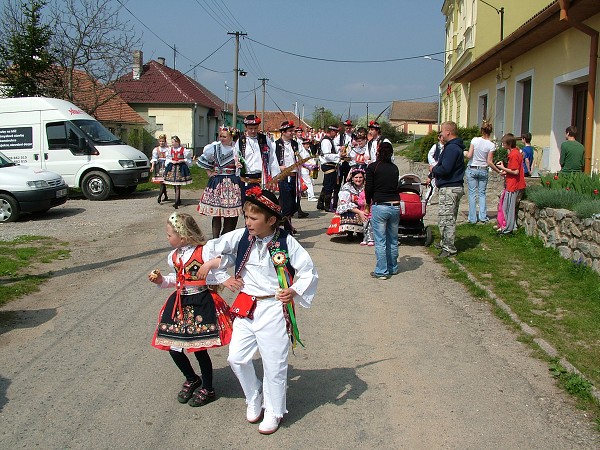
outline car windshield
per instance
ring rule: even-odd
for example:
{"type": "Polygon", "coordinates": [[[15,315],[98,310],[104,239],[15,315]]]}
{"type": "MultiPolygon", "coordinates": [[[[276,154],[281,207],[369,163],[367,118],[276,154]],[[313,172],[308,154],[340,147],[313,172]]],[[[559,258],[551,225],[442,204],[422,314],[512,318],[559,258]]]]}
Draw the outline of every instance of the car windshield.
{"type": "Polygon", "coordinates": [[[6,156],[4,154],[0,153],[0,167],[4,167],[15,166],[16,164],[6,156]]]}
{"type": "Polygon", "coordinates": [[[89,120],[83,119],[81,120],[73,120],[72,123],[80,129],[88,137],[92,139],[95,143],[104,144],[120,144],[122,143],[120,139],[112,134],[98,122],[94,120],[89,120]]]}

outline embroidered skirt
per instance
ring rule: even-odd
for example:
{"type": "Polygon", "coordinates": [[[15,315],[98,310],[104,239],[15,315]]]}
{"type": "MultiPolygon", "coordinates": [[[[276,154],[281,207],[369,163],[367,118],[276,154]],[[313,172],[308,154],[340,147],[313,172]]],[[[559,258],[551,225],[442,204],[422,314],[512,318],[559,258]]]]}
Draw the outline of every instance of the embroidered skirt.
{"type": "Polygon", "coordinates": [[[173,347],[179,347],[191,352],[227,345],[230,341],[233,327],[232,318],[229,311],[229,307],[217,293],[208,290],[195,294],[181,296],[181,306],[183,310],[183,314],[178,313],[172,318],[176,297],[176,291],[171,295],[159,312],[158,325],[152,340],[152,346],[162,350],[169,350],[173,347]]]}
{"type": "Polygon", "coordinates": [[[358,233],[363,233],[363,224],[359,217],[356,213],[352,212],[347,212],[340,215],[336,214],[334,215],[326,233],[328,235],[345,235],[349,232],[358,233]]]}
{"type": "Polygon", "coordinates": [[[204,190],[197,209],[200,214],[218,217],[238,217],[242,212],[242,206],[240,182],[240,178],[235,175],[215,175],[210,178],[204,190]]]}
{"type": "Polygon", "coordinates": [[[192,183],[192,178],[190,170],[186,163],[176,164],[170,163],[166,165],[164,173],[164,183],[171,185],[186,185],[192,183]]]}
{"type": "Polygon", "coordinates": [[[154,168],[151,181],[154,183],[160,184],[163,183],[164,179],[165,164],[165,160],[159,160],[154,162],[154,168]]]}

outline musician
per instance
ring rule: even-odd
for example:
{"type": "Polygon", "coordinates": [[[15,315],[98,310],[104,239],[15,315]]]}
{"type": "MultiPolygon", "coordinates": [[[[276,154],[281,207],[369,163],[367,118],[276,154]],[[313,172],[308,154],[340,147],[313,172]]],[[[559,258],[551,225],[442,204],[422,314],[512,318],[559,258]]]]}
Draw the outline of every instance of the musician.
{"type": "Polygon", "coordinates": [[[300,195],[298,172],[298,168],[294,166],[300,158],[299,153],[299,144],[294,138],[294,133],[295,127],[293,121],[283,121],[280,127],[281,137],[275,141],[275,152],[280,171],[283,171],[292,167],[287,176],[279,180],[278,184],[279,188],[279,202],[282,212],[284,229],[294,234],[297,232],[292,225],[291,218],[299,209],[300,195]]]}
{"type": "MultiPolygon", "coordinates": [[[[369,155],[368,159],[372,162],[376,161],[378,152],[378,149],[382,142],[386,142],[391,143],[388,139],[381,136],[381,127],[379,123],[375,121],[370,121],[368,125],[368,142],[367,147],[369,155]]],[[[392,156],[392,162],[394,161],[393,154],[392,156]]]]}
{"type": "Polygon", "coordinates": [[[337,176],[337,166],[340,160],[340,156],[334,142],[339,130],[338,126],[328,126],[327,135],[321,140],[321,154],[320,158],[321,168],[323,172],[323,186],[317,204],[317,209],[326,211],[335,212],[335,209],[331,210],[331,201],[336,186],[337,176]]]}

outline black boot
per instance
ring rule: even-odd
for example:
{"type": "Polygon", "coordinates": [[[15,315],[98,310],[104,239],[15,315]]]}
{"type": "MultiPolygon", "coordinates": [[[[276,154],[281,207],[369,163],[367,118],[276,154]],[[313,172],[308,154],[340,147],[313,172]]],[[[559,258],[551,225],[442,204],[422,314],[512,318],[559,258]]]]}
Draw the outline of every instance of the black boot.
{"type": "Polygon", "coordinates": [[[317,209],[320,210],[325,210],[325,202],[324,204],[325,197],[325,193],[326,192],[322,191],[321,192],[318,199],[317,205],[317,209]]]}
{"type": "Polygon", "coordinates": [[[324,200],[324,206],[325,206],[324,210],[328,212],[334,212],[336,211],[331,209],[332,205],[331,206],[332,197],[332,193],[328,193],[330,194],[326,194],[324,200]]]}

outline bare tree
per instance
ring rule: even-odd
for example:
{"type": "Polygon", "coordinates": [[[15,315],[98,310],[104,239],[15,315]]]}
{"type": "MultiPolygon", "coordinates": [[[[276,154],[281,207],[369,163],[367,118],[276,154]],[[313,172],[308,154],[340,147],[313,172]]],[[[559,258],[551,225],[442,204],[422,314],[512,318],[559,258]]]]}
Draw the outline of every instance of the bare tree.
{"type": "Polygon", "coordinates": [[[52,0],[50,7],[50,18],[54,34],[53,39],[53,51],[57,65],[55,69],[55,82],[52,88],[54,96],[76,102],[93,115],[97,109],[115,96],[114,84],[117,79],[128,71],[131,66],[131,58],[132,50],[140,47],[141,39],[135,31],[130,21],[123,19],[120,15],[122,10],[117,2],[110,0],[52,0]]]}

